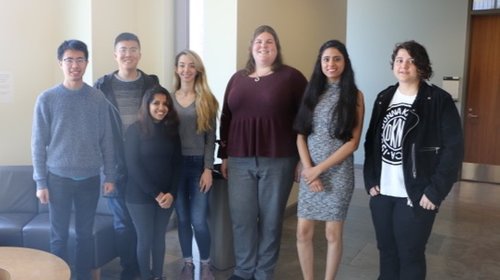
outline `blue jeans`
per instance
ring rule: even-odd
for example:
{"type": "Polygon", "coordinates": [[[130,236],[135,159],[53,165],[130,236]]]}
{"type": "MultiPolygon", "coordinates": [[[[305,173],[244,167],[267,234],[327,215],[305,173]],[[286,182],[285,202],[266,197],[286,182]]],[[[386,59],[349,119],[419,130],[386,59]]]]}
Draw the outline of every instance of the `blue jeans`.
{"type": "Polygon", "coordinates": [[[414,205],[415,209],[407,205],[407,199],[381,195],[370,198],[370,207],[377,240],[377,246],[379,250],[380,266],[380,271],[379,280],[422,280],[426,278],[426,271],[425,248],[431,232],[436,213],[435,211],[426,210],[418,205],[414,205]]]}
{"type": "Polygon", "coordinates": [[[270,158],[262,157],[228,157],[228,186],[229,204],[233,230],[234,249],[236,265],[234,274],[245,279],[250,279],[265,280],[274,278],[274,270],[278,259],[284,212],[293,182],[295,168],[298,161],[297,157],[270,158]]]}
{"type": "Polygon", "coordinates": [[[137,233],[137,257],[140,269],[141,279],[148,280],[154,277],[162,278],[165,252],[165,236],[167,229],[167,227],[173,208],[164,209],[155,204],[142,204],[126,203],[137,233]]]}
{"type": "Polygon", "coordinates": [[[67,245],[69,233],[69,227],[73,204],[74,206],[76,242],[76,254],[75,259],[76,279],[81,280],[87,280],[91,278],[91,271],[94,261],[93,256],[94,252],[93,237],[94,218],[100,193],[100,179],[99,175],[81,180],[74,180],[69,178],[65,178],[49,173],[48,178],[49,204],[49,214],[51,226],[50,248],[52,253],[68,261],[67,245]]]}
{"type": "Polygon", "coordinates": [[[211,237],[207,222],[208,214],[208,192],[204,193],[200,191],[200,178],[204,168],[203,156],[183,156],[183,169],[179,184],[175,205],[178,221],[178,234],[181,247],[184,258],[192,258],[192,246],[193,230],[200,253],[200,260],[208,260],[210,256],[210,247],[211,237]]]}
{"type": "Polygon", "coordinates": [[[121,195],[108,197],[108,206],[113,215],[113,221],[115,232],[115,242],[120,260],[122,271],[120,279],[124,280],[127,279],[131,279],[139,273],[139,270],[136,252],[137,240],[135,229],[124,199],[125,198],[121,195]]]}
{"type": "MultiPolygon", "coordinates": [[[[122,175],[115,183],[115,187],[113,191],[103,195],[107,200],[108,207],[113,215],[113,224],[115,232],[115,245],[117,249],[118,256],[120,257],[120,264],[122,268],[120,279],[125,280],[134,279],[139,273],[138,263],[136,254],[137,238],[134,226],[128,210],[126,204],[124,195],[126,186],[126,181],[122,175]]],[[[101,177],[101,183],[103,183],[104,174],[102,172],[101,177]]]]}

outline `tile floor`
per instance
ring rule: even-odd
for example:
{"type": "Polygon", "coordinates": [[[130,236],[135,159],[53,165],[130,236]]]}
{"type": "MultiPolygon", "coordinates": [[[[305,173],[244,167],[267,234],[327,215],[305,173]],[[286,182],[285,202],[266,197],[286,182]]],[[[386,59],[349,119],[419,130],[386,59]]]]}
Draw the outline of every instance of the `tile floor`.
{"type": "MultiPolygon", "coordinates": [[[[427,249],[427,259],[428,269],[427,280],[500,280],[500,185],[488,184],[462,181],[456,184],[452,191],[443,204],[437,217],[427,249]]],[[[368,206],[368,197],[364,191],[359,170],[357,170],[357,183],[345,225],[343,257],[337,279],[342,280],[361,280],[376,279],[378,271],[378,255],[368,206]]],[[[276,271],[276,280],[282,280],[302,279],[295,246],[296,217],[292,213],[284,222],[282,242],[280,256],[276,271]]],[[[165,271],[166,279],[178,279],[178,274],[183,266],[175,229],[167,233],[167,249],[165,271]]],[[[325,250],[326,246],[323,235],[323,224],[318,224],[315,237],[316,272],[316,279],[323,279],[325,250]]],[[[120,267],[117,259],[102,268],[102,280],[118,279],[120,267]]],[[[231,274],[231,269],[223,271],[215,271],[216,279],[227,279],[231,274]]]]}

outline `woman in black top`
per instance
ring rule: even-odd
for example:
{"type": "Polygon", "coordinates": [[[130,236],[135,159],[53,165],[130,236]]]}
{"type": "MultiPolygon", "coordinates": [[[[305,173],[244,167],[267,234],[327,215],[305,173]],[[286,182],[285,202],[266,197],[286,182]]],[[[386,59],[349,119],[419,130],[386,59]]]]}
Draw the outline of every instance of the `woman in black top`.
{"type": "Polygon", "coordinates": [[[178,118],[173,106],[172,100],[167,90],[158,86],[147,91],[142,100],[138,115],[138,121],[130,126],[126,133],[125,146],[125,151],[128,173],[128,179],[126,191],[126,200],[138,237],[137,253],[141,275],[141,279],[162,279],[165,250],[165,235],[170,216],[172,212],[178,181],[179,168],[181,160],[181,148],[178,130],[178,118]],[[152,265],[149,261],[152,256],[152,265]]]}
{"type": "Polygon", "coordinates": [[[427,82],[433,72],[428,54],[424,46],[414,41],[407,41],[396,45],[391,58],[391,65],[397,84],[390,86],[378,94],[375,101],[365,143],[364,181],[366,190],[370,195],[370,207],[376,235],[379,258],[380,274],[378,278],[382,280],[390,279],[421,280],[426,278],[426,265],[425,250],[439,206],[450,191],[457,179],[463,157],[463,136],[460,116],[450,94],[438,87],[427,82]]]}

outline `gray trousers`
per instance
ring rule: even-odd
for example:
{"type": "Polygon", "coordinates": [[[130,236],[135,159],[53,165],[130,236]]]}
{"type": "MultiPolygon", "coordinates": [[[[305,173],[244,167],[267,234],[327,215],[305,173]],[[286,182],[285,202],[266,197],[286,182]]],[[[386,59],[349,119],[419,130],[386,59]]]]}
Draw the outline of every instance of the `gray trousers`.
{"type": "Polygon", "coordinates": [[[298,161],[296,157],[269,158],[264,157],[228,157],[228,188],[230,212],[233,228],[235,261],[236,265],[234,274],[246,279],[256,278],[256,280],[273,279],[274,270],[278,259],[284,212],[293,182],[295,167],[298,161]]]}

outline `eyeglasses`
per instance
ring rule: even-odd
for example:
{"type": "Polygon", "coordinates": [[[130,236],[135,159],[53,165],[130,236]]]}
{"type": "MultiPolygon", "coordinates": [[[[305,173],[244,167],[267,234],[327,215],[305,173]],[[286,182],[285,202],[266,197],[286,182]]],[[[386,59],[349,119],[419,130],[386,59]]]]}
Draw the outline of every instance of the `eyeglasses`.
{"type": "Polygon", "coordinates": [[[137,54],[139,52],[139,48],[135,47],[125,48],[127,47],[122,47],[117,50],[118,53],[122,54],[126,54],[127,52],[131,54],[137,54]]]}
{"type": "Polygon", "coordinates": [[[61,61],[66,65],[73,65],[73,63],[76,63],[78,65],[82,65],[87,62],[87,59],[81,57],[79,58],[65,58],[61,61]]]}

